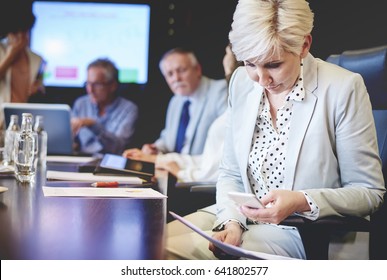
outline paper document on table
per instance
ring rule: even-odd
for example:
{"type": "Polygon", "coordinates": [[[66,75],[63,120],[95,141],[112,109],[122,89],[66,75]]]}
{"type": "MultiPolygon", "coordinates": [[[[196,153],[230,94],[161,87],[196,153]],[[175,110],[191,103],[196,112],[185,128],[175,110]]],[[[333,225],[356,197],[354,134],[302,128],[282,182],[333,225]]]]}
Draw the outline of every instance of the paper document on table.
{"type": "Polygon", "coordinates": [[[53,162],[68,163],[88,163],[93,161],[97,159],[95,157],[91,157],[73,156],[60,156],[48,155],[46,159],[48,163],[49,162],[53,162]]]}
{"type": "Polygon", "coordinates": [[[112,176],[108,175],[104,176],[100,175],[95,175],[92,173],[67,172],[62,171],[58,171],[48,170],[47,173],[47,179],[50,180],[50,179],[57,180],[65,180],[63,181],[73,180],[78,181],[103,182],[115,181],[119,183],[138,184],[144,183],[142,179],[138,177],[126,176],[112,176]]]}
{"type": "Polygon", "coordinates": [[[224,243],[218,240],[213,238],[208,234],[193,224],[182,217],[171,211],[169,212],[173,217],[181,222],[208,240],[221,250],[230,255],[240,257],[251,259],[270,260],[297,260],[293,258],[270,254],[259,252],[251,251],[235,246],[224,243]]]}
{"type": "Polygon", "coordinates": [[[0,166],[0,173],[10,174],[11,172],[13,175],[14,169],[15,168],[11,165],[8,165],[6,166],[0,166]]]}
{"type": "Polygon", "coordinates": [[[168,197],[150,188],[105,188],[83,187],[60,187],[42,186],[43,190],[44,196],[49,197],[112,197],[126,197],[130,198],[151,199],[158,199],[165,198],[168,197]]]}

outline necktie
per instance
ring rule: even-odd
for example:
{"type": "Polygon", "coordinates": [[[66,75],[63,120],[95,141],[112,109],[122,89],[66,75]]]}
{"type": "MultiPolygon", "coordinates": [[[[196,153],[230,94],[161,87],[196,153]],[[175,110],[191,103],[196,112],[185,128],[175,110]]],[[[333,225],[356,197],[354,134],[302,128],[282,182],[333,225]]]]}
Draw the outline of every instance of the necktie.
{"type": "Polygon", "coordinates": [[[182,110],[177,135],[175,147],[175,152],[180,153],[182,148],[184,144],[186,130],[189,122],[190,117],[189,114],[189,108],[190,102],[188,99],[184,104],[182,110]]]}

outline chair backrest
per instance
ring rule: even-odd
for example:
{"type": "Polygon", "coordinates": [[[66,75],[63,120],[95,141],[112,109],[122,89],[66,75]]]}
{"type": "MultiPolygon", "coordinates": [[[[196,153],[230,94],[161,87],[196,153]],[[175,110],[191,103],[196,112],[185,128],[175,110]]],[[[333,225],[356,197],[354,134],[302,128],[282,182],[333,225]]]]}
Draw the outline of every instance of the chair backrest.
{"type": "Polygon", "coordinates": [[[345,51],[341,54],[336,54],[330,55],[327,59],[327,61],[338,65],[351,71],[361,74],[365,82],[370,98],[373,109],[387,109],[387,59],[386,61],[387,53],[387,45],[371,48],[345,51]]]}
{"type": "MultiPolygon", "coordinates": [[[[386,240],[387,232],[386,226],[387,220],[387,202],[385,202],[379,210],[371,216],[370,243],[370,259],[387,259],[387,238],[386,240]]],[[[379,153],[382,163],[382,169],[385,182],[387,182],[387,110],[373,110],[373,114],[376,128],[378,145],[379,149],[379,153]]],[[[387,199],[386,194],[383,198],[387,199]]]]}
{"type": "Polygon", "coordinates": [[[382,168],[384,177],[386,182],[387,182],[387,110],[373,110],[373,114],[376,128],[379,153],[382,163],[382,168]]]}

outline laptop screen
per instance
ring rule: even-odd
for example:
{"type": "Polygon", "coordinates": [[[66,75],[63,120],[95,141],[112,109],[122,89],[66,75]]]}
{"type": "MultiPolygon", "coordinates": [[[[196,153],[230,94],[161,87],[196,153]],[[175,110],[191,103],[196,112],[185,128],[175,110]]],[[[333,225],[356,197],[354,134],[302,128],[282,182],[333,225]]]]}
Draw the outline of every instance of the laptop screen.
{"type": "Polygon", "coordinates": [[[43,124],[48,136],[47,147],[47,155],[69,155],[73,154],[73,140],[71,128],[71,109],[69,105],[65,104],[17,103],[4,103],[2,106],[4,111],[5,123],[5,127],[7,127],[10,120],[10,116],[14,114],[19,115],[19,125],[21,125],[22,113],[31,113],[35,117],[39,115],[43,116],[43,124]]]}

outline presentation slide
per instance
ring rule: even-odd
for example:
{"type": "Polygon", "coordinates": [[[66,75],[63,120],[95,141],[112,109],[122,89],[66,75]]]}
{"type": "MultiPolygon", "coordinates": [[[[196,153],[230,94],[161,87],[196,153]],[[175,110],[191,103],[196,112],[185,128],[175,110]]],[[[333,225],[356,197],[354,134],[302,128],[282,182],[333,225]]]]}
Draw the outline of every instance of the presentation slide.
{"type": "Polygon", "coordinates": [[[44,74],[44,82],[46,86],[71,87],[82,87],[86,81],[87,65],[92,61],[98,58],[110,58],[119,69],[120,83],[131,83],[146,84],[148,76],[148,67],[150,12],[149,4],[99,3],[75,2],[54,2],[34,1],[33,10],[36,17],[36,22],[31,32],[31,49],[42,56],[47,62],[44,74]]]}

